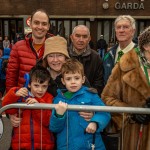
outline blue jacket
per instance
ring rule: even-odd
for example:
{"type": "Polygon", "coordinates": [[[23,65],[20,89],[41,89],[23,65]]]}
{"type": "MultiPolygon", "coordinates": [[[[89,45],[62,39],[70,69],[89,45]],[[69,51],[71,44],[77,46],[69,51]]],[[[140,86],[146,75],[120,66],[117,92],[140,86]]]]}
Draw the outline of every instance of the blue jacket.
{"type": "MultiPolygon", "coordinates": [[[[89,122],[85,121],[83,117],[81,117],[77,111],[67,111],[62,118],[58,118],[55,114],[55,110],[53,110],[52,115],[50,121],[50,127],[49,127],[51,131],[56,133],[57,139],[57,149],[60,150],[66,150],[68,145],[68,150],[91,150],[91,145],[93,142],[93,134],[91,134],[85,133],[85,130],[89,123],[89,122]],[[68,144],[67,143],[68,140],[68,144]]],[[[91,92],[89,88],[83,86],[78,92],[74,93],[73,97],[70,99],[65,98],[61,90],[58,90],[58,94],[54,99],[54,104],[59,103],[59,101],[65,102],[71,105],[91,105],[104,106],[104,104],[97,94],[93,92],[91,92]]],[[[105,147],[102,140],[100,133],[107,125],[110,119],[110,113],[102,112],[95,112],[94,116],[91,118],[90,122],[95,122],[96,122],[98,126],[97,130],[95,134],[95,150],[105,150],[105,147]]]]}
{"type": "Polygon", "coordinates": [[[105,86],[110,75],[113,68],[114,68],[115,62],[115,58],[116,52],[118,45],[117,43],[116,45],[111,48],[108,52],[108,54],[107,52],[103,59],[103,65],[104,73],[103,75],[104,81],[105,86]]]}
{"type": "MultiPolygon", "coordinates": [[[[113,69],[115,65],[115,61],[116,51],[118,47],[118,44],[117,44],[111,48],[108,52],[108,54],[107,52],[103,59],[103,67],[104,71],[103,75],[104,81],[104,85],[106,85],[108,79],[112,71],[112,69],[113,69]]],[[[134,47],[137,47],[137,45],[136,43],[134,47]]]]}
{"type": "Polygon", "coordinates": [[[8,60],[10,56],[10,53],[11,49],[9,48],[4,48],[3,53],[3,55],[0,59],[0,79],[5,80],[6,78],[6,73],[5,68],[6,70],[8,60]]]}

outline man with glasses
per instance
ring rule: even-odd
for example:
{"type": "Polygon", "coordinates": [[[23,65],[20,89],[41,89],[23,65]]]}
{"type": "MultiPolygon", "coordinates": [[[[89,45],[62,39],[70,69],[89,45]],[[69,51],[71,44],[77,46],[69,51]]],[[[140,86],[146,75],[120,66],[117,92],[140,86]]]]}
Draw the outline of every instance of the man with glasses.
{"type": "MultiPolygon", "coordinates": [[[[129,15],[122,15],[117,17],[114,24],[115,28],[116,36],[118,43],[119,44],[117,44],[109,50],[109,51],[105,56],[103,60],[104,76],[104,84],[106,85],[108,79],[111,73],[111,72],[115,65],[120,59],[123,54],[129,52],[132,48],[136,46],[136,44],[132,42],[136,28],[135,21],[133,17],[129,15]]],[[[118,148],[119,140],[119,136],[116,132],[113,127],[114,127],[113,124],[110,123],[106,130],[107,131],[104,131],[103,139],[106,147],[109,150],[117,150],[118,148]]]]}

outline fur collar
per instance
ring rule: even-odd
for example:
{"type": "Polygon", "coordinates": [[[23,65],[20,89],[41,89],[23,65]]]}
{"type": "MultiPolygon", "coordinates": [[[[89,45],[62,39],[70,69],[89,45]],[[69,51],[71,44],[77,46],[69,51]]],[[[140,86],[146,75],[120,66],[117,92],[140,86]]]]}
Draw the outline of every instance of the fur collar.
{"type": "Polygon", "coordinates": [[[123,58],[121,59],[120,60],[120,66],[122,71],[127,72],[134,69],[138,67],[140,67],[139,59],[134,49],[133,49],[127,53],[121,57],[123,58]]]}
{"type": "Polygon", "coordinates": [[[123,72],[123,81],[129,85],[131,87],[135,89],[139,92],[146,98],[150,96],[150,88],[147,82],[146,76],[144,75],[143,70],[142,70],[139,62],[139,58],[134,49],[133,49],[121,57],[120,62],[119,61],[120,68],[123,72]]]}

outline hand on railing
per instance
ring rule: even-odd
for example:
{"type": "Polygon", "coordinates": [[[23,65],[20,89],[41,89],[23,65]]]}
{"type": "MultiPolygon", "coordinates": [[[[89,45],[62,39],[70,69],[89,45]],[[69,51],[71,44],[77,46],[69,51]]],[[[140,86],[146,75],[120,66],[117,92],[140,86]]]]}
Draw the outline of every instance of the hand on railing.
{"type": "Polygon", "coordinates": [[[20,125],[22,118],[20,118],[19,119],[18,114],[12,114],[14,115],[9,115],[10,121],[13,127],[18,127],[20,125]]]}
{"type": "Polygon", "coordinates": [[[34,98],[30,97],[26,99],[26,103],[29,104],[40,103],[34,98]]]}
{"type": "Polygon", "coordinates": [[[67,109],[68,104],[61,101],[59,101],[58,105],[57,103],[55,107],[56,113],[56,115],[59,119],[59,117],[63,117],[63,116],[67,109]]]}
{"type": "Polygon", "coordinates": [[[133,114],[131,118],[132,118],[132,121],[133,119],[136,123],[143,124],[148,124],[150,120],[150,115],[144,114],[133,114]]]}
{"type": "MultiPolygon", "coordinates": [[[[140,124],[148,124],[150,120],[150,114],[133,114],[131,118],[133,118],[131,119],[140,124]]],[[[144,104],[144,108],[150,108],[150,98],[148,98],[145,105],[144,104]]]]}
{"type": "Polygon", "coordinates": [[[148,98],[147,98],[145,106],[145,108],[150,108],[150,97],[148,98]]]}

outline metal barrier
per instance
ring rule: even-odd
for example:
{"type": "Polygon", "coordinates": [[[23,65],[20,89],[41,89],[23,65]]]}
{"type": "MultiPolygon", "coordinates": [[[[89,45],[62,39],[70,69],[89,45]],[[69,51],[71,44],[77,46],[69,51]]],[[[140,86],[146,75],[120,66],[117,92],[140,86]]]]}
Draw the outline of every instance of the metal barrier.
{"type": "MultiPolygon", "coordinates": [[[[146,108],[132,107],[122,107],[106,106],[97,106],[81,105],[68,105],[67,110],[84,111],[92,111],[96,112],[96,111],[116,113],[130,113],[134,114],[132,113],[139,114],[150,114],[150,108],[146,108]]],[[[52,109],[54,108],[56,104],[49,104],[41,103],[29,104],[29,105],[25,103],[17,103],[13,104],[7,105],[1,108],[0,109],[0,116],[2,116],[2,114],[5,110],[13,108],[24,109],[52,109]]],[[[120,142],[121,142],[119,138],[119,144],[118,149],[120,150],[121,148],[120,142]]],[[[123,143],[122,144],[123,146],[123,143]]]]}
{"type": "MultiPolygon", "coordinates": [[[[81,105],[68,105],[67,111],[68,110],[85,111],[96,111],[109,112],[126,113],[144,114],[150,114],[150,108],[146,108],[132,107],[122,107],[106,106],[97,106],[81,105]]],[[[41,103],[29,104],[29,105],[25,103],[19,103],[21,104],[16,103],[18,104],[13,104],[7,105],[1,108],[0,111],[0,116],[5,110],[9,109],[14,108],[33,109],[53,109],[55,106],[55,104],[49,104],[41,103]]]]}

